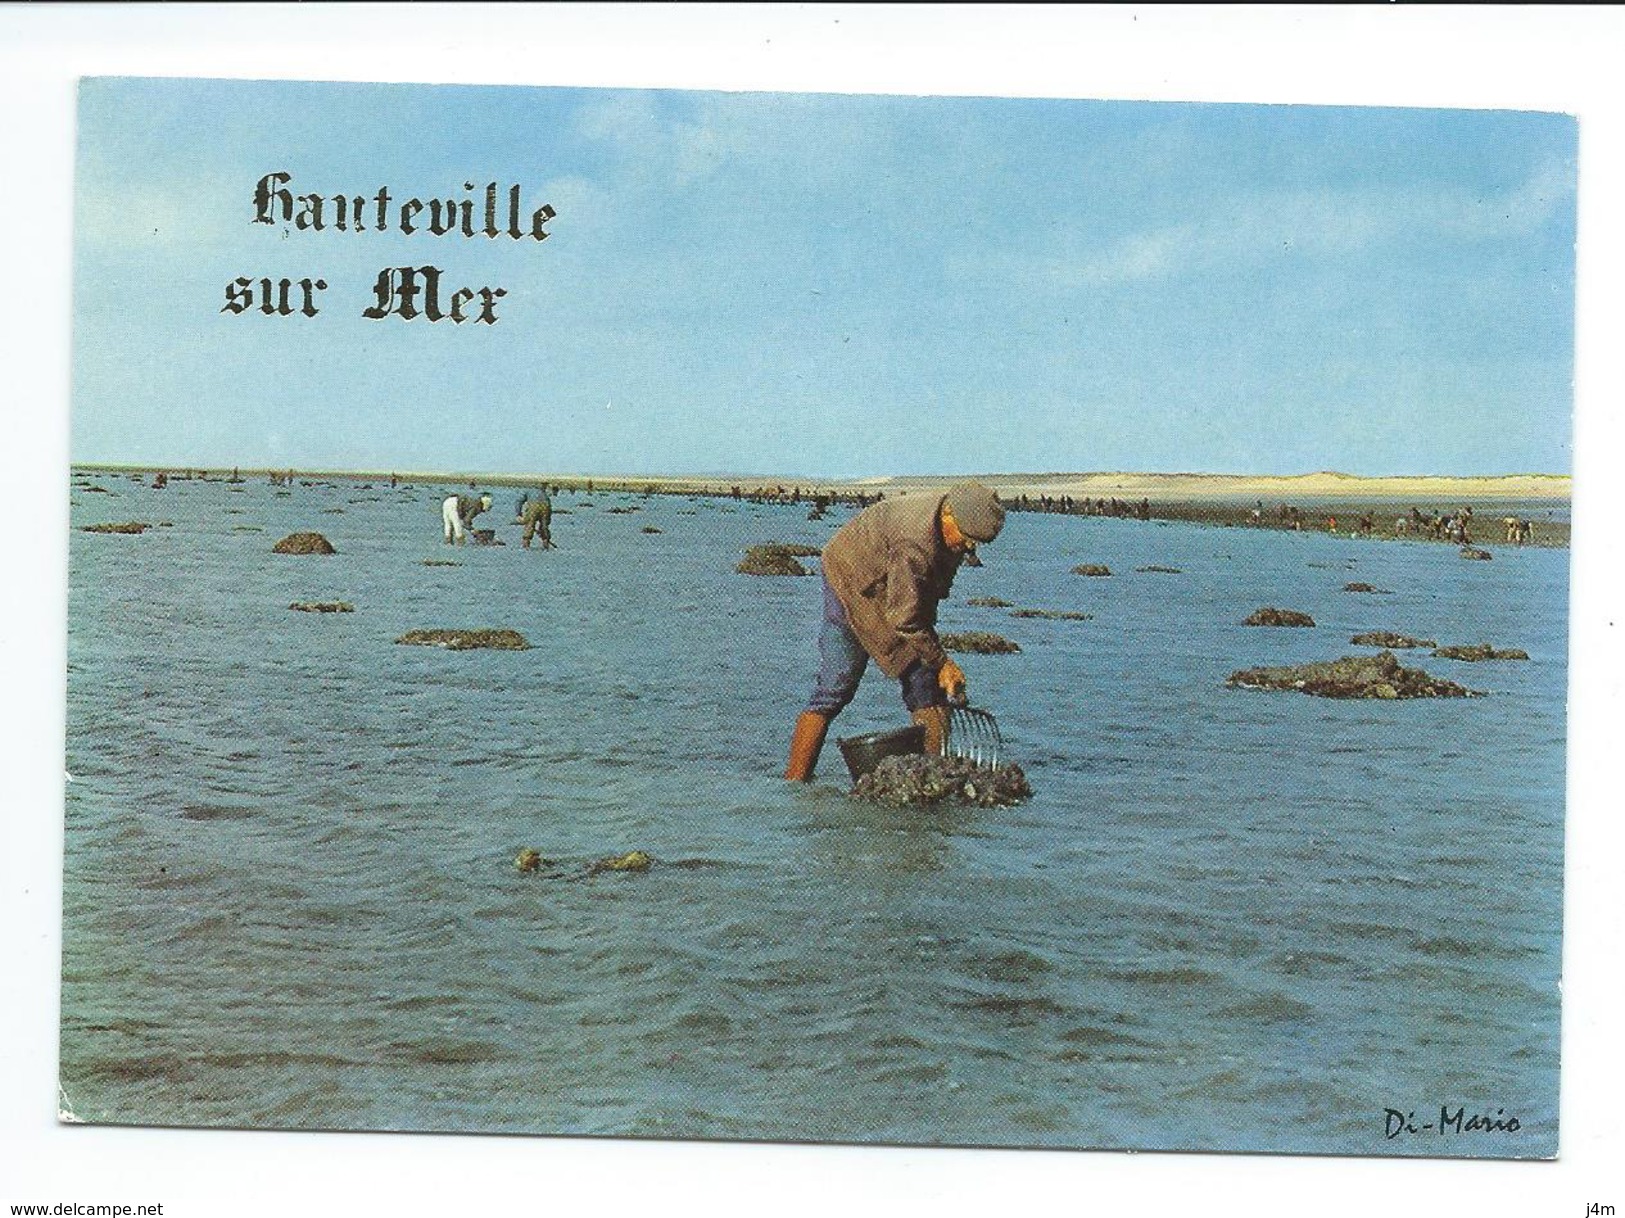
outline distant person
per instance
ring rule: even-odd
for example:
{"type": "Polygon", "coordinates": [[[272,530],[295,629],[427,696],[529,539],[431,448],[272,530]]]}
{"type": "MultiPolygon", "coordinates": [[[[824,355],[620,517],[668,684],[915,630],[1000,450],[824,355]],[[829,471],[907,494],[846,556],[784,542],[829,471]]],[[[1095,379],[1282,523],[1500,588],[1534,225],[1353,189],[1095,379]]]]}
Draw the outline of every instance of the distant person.
{"type": "Polygon", "coordinates": [[[550,529],[552,512],[552,502],[546,487],[524,491],[517,500],[515,511],[516,521],[524,526],[522,544],[524,548],[530,548],[533,538],[540,537],[542,550],[556,548],[552,542],[550,529]]]}
{"type": "Polygon", "coordinates": [[[880,502],[860,512],[837,531],[822,552],[823,614],[818,646],[820,665],[811,699],[795,724],[785,779],[810,781],[831,720],[851,702],[871,657],[886,675],[900,681],[903,699],[915,722],[925,728],[927,753],[940,752],[947,733],[947,705],[964,699],[966,683],[963,671],[945,652],[935,630],[939,602],[947,596],[961,564],[980,565],[976,545],[996,539],[1006,515],[993,490],[970,482],[940,494],[911,495],[880,502]]]}
{"type": "Polygon", "coordinates": [[[465,544],[467,535],[476,517],[491,507],[493,501],[489,493],[476,496],[458,494],[449,496],[443,502],[444,539],[447,544],[465,544]]]}

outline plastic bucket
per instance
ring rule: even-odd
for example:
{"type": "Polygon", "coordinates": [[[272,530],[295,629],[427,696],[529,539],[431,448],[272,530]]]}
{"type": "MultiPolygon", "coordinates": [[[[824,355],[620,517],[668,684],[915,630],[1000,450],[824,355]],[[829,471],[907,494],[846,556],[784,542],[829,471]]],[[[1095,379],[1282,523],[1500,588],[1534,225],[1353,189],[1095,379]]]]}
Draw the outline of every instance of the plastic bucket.
{"type": "Polygon", "coordinates": [[[919,724],[910,727],[837,740],[837,743],[854,782],[874,770],[883,759],[889,756],[924,753],[925,749],[925,728],[919,724]]]}

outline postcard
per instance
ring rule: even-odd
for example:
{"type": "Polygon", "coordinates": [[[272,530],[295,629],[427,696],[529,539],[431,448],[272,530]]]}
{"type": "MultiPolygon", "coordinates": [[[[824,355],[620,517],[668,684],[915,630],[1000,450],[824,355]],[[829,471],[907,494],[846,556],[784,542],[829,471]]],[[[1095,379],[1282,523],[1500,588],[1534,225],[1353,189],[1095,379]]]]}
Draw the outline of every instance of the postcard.
{"type": "Polygon", "coordinates": [[[60,1107],[63,1122],[246,1129],[415,1131],[863,1144],[1538,1159],[1558,1154],[1577,123],[1565,114],[1503,111],[98,77],[81,81],[76,189],[60,1107]]]}

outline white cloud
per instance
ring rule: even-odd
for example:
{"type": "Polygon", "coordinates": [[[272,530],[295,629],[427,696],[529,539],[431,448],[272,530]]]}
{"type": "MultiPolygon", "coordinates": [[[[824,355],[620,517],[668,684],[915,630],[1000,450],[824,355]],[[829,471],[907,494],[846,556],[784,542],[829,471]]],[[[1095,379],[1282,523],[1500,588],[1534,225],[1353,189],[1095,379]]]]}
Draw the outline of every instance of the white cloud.
{"type": "Polygon", "coordinates": [[[1575,181],[1570,166],[1554,162],[1539,167],[1527,180],[1500,194],[1481,196],[1457,189],[1442,192],[1370,190],[1262,194],[1227,203],[1215,202],[1201,219],[1131,234],[1091,251],[1085,242],[1075,256],[1027,259],[1027,273],[1070,285],[1132,282],[1253,264],[1279,254],[1320,255],[1354,253],[1404,238],[1439,237],[1473,241],[1526,235],[1551,220],[1559,208],[1572,202],[1575,181]]]}

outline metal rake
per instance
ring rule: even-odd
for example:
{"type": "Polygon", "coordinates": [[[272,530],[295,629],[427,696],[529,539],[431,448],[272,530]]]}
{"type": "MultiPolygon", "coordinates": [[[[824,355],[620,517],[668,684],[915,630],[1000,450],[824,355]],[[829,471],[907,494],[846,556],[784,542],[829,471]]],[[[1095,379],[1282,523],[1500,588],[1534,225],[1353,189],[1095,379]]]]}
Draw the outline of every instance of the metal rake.
{"type": "Polygon", "coordinates": [[[976,766],[997,770],[1002,764],[1002,739],[996,718],[988,711],[967,706],[950,708],[948,726],[944,741],[943,752],[945,756],[969,760],[976,766]]]}

